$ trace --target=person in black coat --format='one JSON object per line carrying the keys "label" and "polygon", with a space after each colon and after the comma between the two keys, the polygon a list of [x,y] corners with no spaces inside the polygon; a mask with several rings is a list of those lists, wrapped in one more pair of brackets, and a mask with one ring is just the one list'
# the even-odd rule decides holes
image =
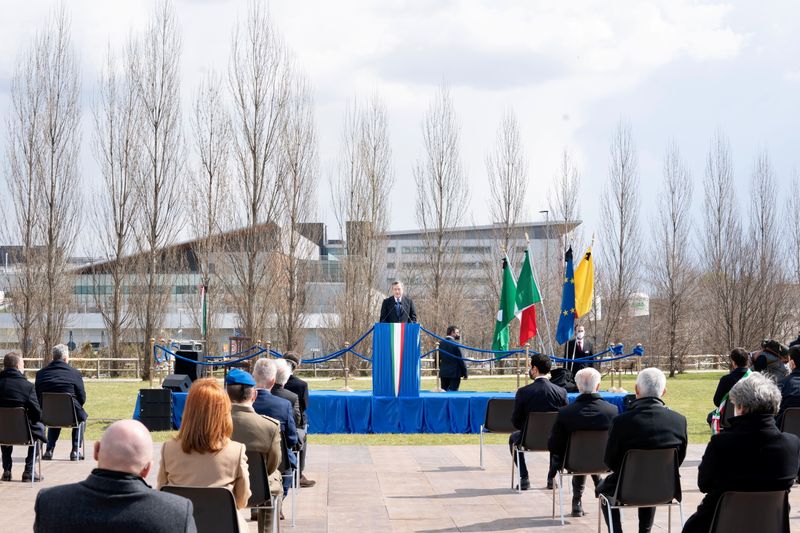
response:
{"label": "person in black coat", "polygon": [[781,424],[786,410],[793,407],[800,407],[800,345],[793,345],[788,351],[790,360],[789,365],[791,372],[780,384],[781,400],[777,417],[779,427]]}
{"label": "person in black coat", "polygon": [[[575,338],[571,339],[565,344],[564,359],[578,359],[594,355],[594,348],[592,343],[589,339],[585,337],[585,328],[581,325],[577,325],[575,332]],[[593,366],[592,362],[578,362],[570,361],[564,365],[574,376],[580,369]]]}
{"label": "person in black coat", "polygon": [[[83,407],[86,401],[86,394],[82,376],[79,371],[68,364],[69,358],[69,348],[62,343],[53,347],[52,352],[52,362],[37,372],[35,386],[37,396],[41,406],[43,393],[48,392],[70,394],[79,423],[87,420],[87,414]],[[43,460],[50,460],[53,456],[54,449],[61,432],[61,428],[48,428],[47,435],[47,448],[43,456]],[[71,460],[76,461],[82,458],[79,449],[81,436],[79,428],[73,428],[72,433],[72,449],[70,455]]]}
{"label": "person in black coat", "polygon": [[[776,426],[774,416],[781,398],[779,389],[770,379],[760,374],[754,374],[732,387],[729,397],[735,406],[735,416],[730,419],[731,428],[711,437],[698,469],[698,489],[706,494],[695,513],[685,523],[683,533],[704,533],[709,530],[717,504],[722,494],[727,491],[783,491],[791,488],[800,471],[800,439],[795,435],[781,432]],[[784,525],[784,532],[789,533],[788,520]]]}
{"label": "person in black coat", "polygon": [[[676,448],[679,466],[683,461],[686,454],[688,439],[686,417],[667,408],[661,398],[666,391],[666,378],[663,372],[656,368],[648,368],[640,371],[635,385],[636,399],[632,403],[630,409],[616,416],[612,422],[605,454],[605,462],[612,473],[603,480],[596,491],[612,498],[616,489],[620,469],[626,453],[633,449],[655,449]],[[644,507],[638,509],[639,525],[639,532],[647,532],[651,530],[656,508]],[[614,509],[612,513],[615,533],[622,533],[619,510]],[[608,513],[603,506],[603,517],[608,523]]]}
{"label": "person in black coat", "polygon": [[[713,399],[713,403],[715,407],[719,407],[726,395],[737,382],[744,376],[748,369],[749,355],[747,351],[741,348],[735,348],[730,352],[731,368],[729,374],[722,376],[719,381]],[[709,412],[707,419],[707,423],[711,426],[712,417],[716,410]]]}
{"label": "person in black coat", "polygon": [[97,533],[111,531],[115,533],[136,533],[144,531],[158,533],[195,533],[196,527],[193,516],[193,506],[190,500],[170,493],[153,490],[144,481],[152,466],[153,441],[147,429],[137,420],[121,420],[110,425],[99,442],[95,444],[94,455],[98,467],[82,482],[42,489],[36,496],[34,533]]}
{"label": "person in black coat", "polygon": [[[557,411],[567,404],[567,397],[566,390],[550,382],[547,377],[552,365],[551,360],[546,355],[534,354],[531,358],[531,368],[529,373],[534,382],[517,390],[512,415],[512,424],[517,430],[510,435],[509,444],[513,458],[514,454],[513,447],[522,441],[522,433],[530,412],[550,412]],[[520,484],[520,490],[527,490],[530,486],[528,471],[523,453],[519,458]],[[556,460],[551,453],[550,466],[547,476],[547,487],[552,489],[552,482],[558,467]]]}
{"label": "person in black coat", "polygon": [[[301,361],[296,353],[289,351],[284,354],[284,358],[289,364],[292,373],[285,384],[284,389],[297,395],[299,407],[301,412],[301,429],[307,436],[308,426],[307,410],[309,398],[308,385],[305,381],[297,377],[294,373]],[[300,483],[301,487],[310,487],[315,485],[315,481],[306,477],[304,472],[306,459],[308,442],[306,437],[299,453],[300,471],[301,472]]]}
{"label": "person in black coat", "polygon": [[[23,373],[23,361],[20,355],[10,351],[3,358],[3,370],[0,374],[0,407],[24,407],[27,415],[32,435],[35,440],[45,441],[45,429],[41,422],[41,409],[35,393],[34,386],[25,377]],[[2,481],[11,481],[13,446],[0,446],[0,453],[2,457]],[[33,461],[34,447],[29,445],[24,467],[22,481],[30,481],[33,474]],[[44,478],[36,474],[35,480],[39,481]]]}
{"label": "person in black coat", "polygon": [[467,368],[460,349],[455,343],[460,340],[460,332],[458,327],[450,325],[447,329],[446,340],[439,344],[439,375],[441,382],[441,388],[447,391],[459,391],[460,380],[468,378]]}
{"label": "person in black coat", "polygon": [[[548,442],[548,447],[552,455],[557,457],[557,465],[562,463],[566,452],[570,436],[573,432],[581,430],[606,430],[610,427],[612,420],[618,413],[618,408],[612,404],[602,399],[598,393],[601,380],[600,372],[592,368],[584,368],[579,371],[575,377],[576,384],[580,393],[571,404],[560,408]],[[572,477],[573,492],[572,507],[572,516],[579,517],[585,514],[582,507],[582,496],[586,481],[586,476],[578,475]],[[593,481],[596,488],[600,481],[599,475],[592,475]]]}
{"label": "person in black coat", "polygon": [[401,281],[394,281],[392,284],[392,296],[383,300],[380,313],[379,322],[388,323],[404,323],[417,322],[417,316],[415,307],[413,301],[404,294],[404,287]]}

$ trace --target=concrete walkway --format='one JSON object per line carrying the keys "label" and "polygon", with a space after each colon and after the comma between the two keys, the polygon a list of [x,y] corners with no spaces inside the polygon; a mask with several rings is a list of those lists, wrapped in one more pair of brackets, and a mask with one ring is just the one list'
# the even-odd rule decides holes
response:
{"label": "concrete walkway", "polygon": [[[578,519],[568,517],[565,528],[550,517],[551,505],[550,492],[544,489],[546,473],[546,454],[528,454],[533,489],[520,493],[510,490],[510,457],[505,446],[495,445],[485,448],[486,470],[478,469],[477,437],[475,446],[373,446],[310,446],[307,475],[317,481],[316,487],[300,490],[295,528],[290,527],[291,509],[287,498],[281,529],[298,533],[313,532],[371,533],[398,532],[450,533],[461,532],[516,532],[533,529],[543,532],[588,532],[597,530],[597,503],[588,489],[584,499],[585,517]],[[56,460],[43,463],[45,481],[32,487],[19,481],[22,471],[23,448],[15,448],[14,482],[0,483],[0,513],[3,518],[2,531],[16,532],[31,531],[34,520],[33,510],[35,495],[39,488],[82,480],[94,466],[94,461],[68,462],[69,443],[62,441],[56,451]],[[693,512],[702,496],[696,488],[696,471],[705,446],[693,445],[681,470],[685,517]],[[800,489],[790,495],[792,507],[792,529],[800,529]],[[654,531],[667,531],[667,515],[666,510],[658,510]],[[629,511],[624,515],[626,531],[636,531],[636,513]],[[677,511],[671,522],[675,531],[681,531]],[[155,470],[147,481],[154,485]],[[250,531],[256,532],[255,523],[251,523]],[[569,512],[567,495],[565,509]]]}

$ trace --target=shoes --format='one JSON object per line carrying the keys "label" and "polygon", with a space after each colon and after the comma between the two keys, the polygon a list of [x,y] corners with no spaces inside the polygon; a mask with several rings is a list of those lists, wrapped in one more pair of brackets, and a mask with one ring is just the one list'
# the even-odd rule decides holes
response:
{"label": "shoes", "polygon": [[3,470],[1,481],[11,481],[12,477],[11,476],[11,470]]}
{"label": "shoes", "polygon": [[258,519],[258,511],[255,509],[251,509],[250,518],[251,521],[257,521]]}
{"label": "shoes", "polygon": [[43,476],[39,474],[33,474],[29,471],[25,471],[22,475],[22,482],[31,482],[33,477],[33,481],[37,482],[45,480]]}
{"label": "shoes", "polygon": [[282,509],[280,512],[280,520],[284,520],[285,519],[284,514]]}
{"label": "shoes", "polygon": [[574,500],[573,498],[572,507],[572,511],[571,515],[574,517],[581,517],[585,515],[585,513],[582,507],[582,505],[581,500]]}
{"label": "shoes", "polygon": [[70,454],[70,460],[73,461],[83,460],[83,455],[77,450],[73,450]]}
{"label": "shoes", "polygon": [[46,460],[47,461],[52,460],[54,451],[53,449],[47,449],[42,456],[42,460]]}
{"label": "shoes", "polygon": [[301,475],[299,482],[299,486],[302,488],[306,488],[315,486],[316,482],[316,481],[308,479],[303,475]]}
{"label": "shoes", "polygon": [[552,490],[554,486],[554,483],[553,478],[549,478],[548,477],[546,486],[547,490]]}
{"label": "shoes", "polygon": [[520,490],[526,491],[524,490],[529,490],[530,486],[530,482],[528,477],[522,477],[520,481],[520,485],[516,487]]}

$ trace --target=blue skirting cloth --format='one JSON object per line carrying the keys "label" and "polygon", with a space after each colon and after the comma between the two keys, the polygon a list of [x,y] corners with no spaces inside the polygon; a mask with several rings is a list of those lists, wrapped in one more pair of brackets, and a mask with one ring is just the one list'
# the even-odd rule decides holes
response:
{"label": "blue skirting cloth", "polygon": [[[438,393],[421,391],[419,398],[374,397],[371,391],[361,391],[347,392],[312,390],[309,394],[308,416],[310,433],[322,434],[343,433],[363,434],[368,433],[478,433],[484,421],[487,404],[490,398],[514,398],[515,392],[469,392],[465,391]],[[172,393],[174,429],[179,428],[186,400],[187,393]],[[618,407],[619,412],[624,411],[623,400],[626,394],[620,393],[600,392],[603,398]],[[139,401],[137,397],[133,419],[138,419]],[[577,393],[570,393],[567,398],[572,403]]]}

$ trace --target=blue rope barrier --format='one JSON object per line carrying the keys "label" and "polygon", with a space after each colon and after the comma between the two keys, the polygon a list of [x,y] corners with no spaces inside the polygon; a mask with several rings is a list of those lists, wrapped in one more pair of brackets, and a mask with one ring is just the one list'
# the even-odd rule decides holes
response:
{"label": "blue rope barrier", "polygon": [[161,350],[166,356],[170,356],[184,361],[203,366],[229,366],[258,356],[267,351],[265,348],[260,348],[259,351],[247,356],[241,357],[235,360],[219,362],[206,362],[193,360],[177,354],[162,346],[158,345],[154,345],[154,356],[158,361],[157,351]]}
{"label": "blue rope barrier", "polygon": [[[520,352],[518,351],[496,352],[499,353],[503,353],[504,355],[499,356],[488,359],[473,359],[465,357],[459,357],[439,349],[439,353],[452,358],[457,359],[461,359],[467,362],[480,363],[487,363],[504,359]],[[436,351],[435,349],[428,353]]]}
{"label": "blue rope barrier", "polygon": [[354,355],[362,359],[371,363],[372,361],[372,359],[365,356],[353,350],[348,348],[347,352],[348,351]]}
{"label": "blue rope barrier", "polygon": [[442,342],[447,342],[464,349],[481,353],[503,354],[507,354],[506,356],[517,353],[524,353],[525,349],[509,350],[493,350],[483,349],[465,345],[458,343],[453,340],[444,338],[428,330],[420,325],[420,330]]}
{"label": "blue rope barrier", "polygon": [[[301,364],[316,364],[329,361],[342,356],[343,355],[348,352],[352,353],[358,357],[371,362],[371,359],[366,357],[359,353],[354,351],[353,348],[362,342],[369,334],[373,332],[374,326],[372,326],[360,337],[346,348],[343,348],[333,352],[315,358],[305,359],[301,359]],[[269,354],[278,358],[285,358],[285,355],[275,350],[270,349]]]}

